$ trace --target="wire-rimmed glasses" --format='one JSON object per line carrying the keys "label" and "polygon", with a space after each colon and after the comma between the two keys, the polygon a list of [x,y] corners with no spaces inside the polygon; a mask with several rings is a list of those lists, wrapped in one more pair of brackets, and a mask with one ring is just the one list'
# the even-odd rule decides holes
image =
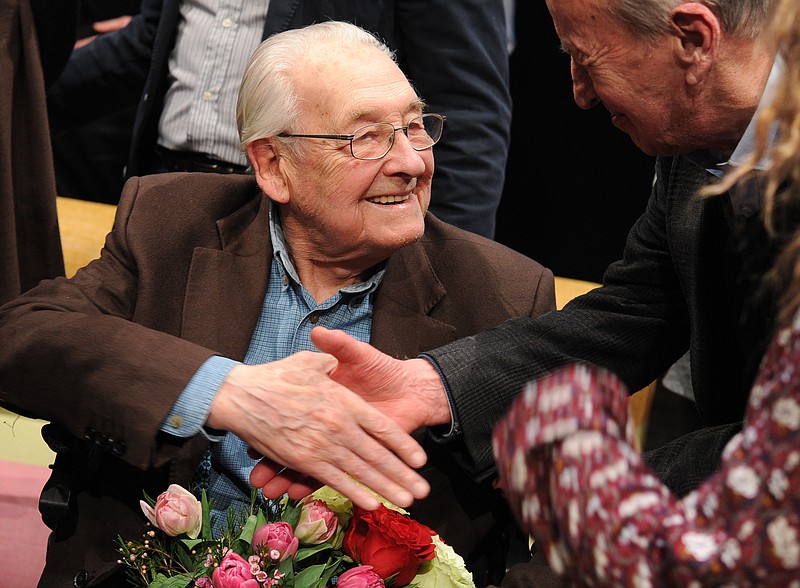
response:
{"label": "wire-rimmed glasses", "polygon": [[342,140],[350,141],[350,153],[354,158],[362,160],[377,160],[383,158],[391,149],[394,143],[396,132],[401,131],[405,134],[414,150],[421,151],[429,148],[436,144],[441,138],[445,116],[438,114],[429,113],[416,117],[403,126],[397,127],[390,123],[386,122],[368,124],[355,130],[353,134],[299,134],[281,133],[277,137],[285,137]]}

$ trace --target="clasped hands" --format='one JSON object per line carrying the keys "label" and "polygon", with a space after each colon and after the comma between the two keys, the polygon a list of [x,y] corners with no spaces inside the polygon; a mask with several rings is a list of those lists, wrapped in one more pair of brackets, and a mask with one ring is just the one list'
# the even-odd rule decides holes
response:
{"label": "clasped hands", "polygon": [[252,366],[242,365],[231,370],[213,403],[208,425],[233,432],[248,444],[250,457],[261,459],[251,473],[250,482],[270,499],[287,494],[292,498],[301,498],[322,485],[331,486],[363,508],[374,509],[380,504],[369,488],[399,506],[405,507],[429,494],[429,484],[415,470],[426,463],[425,451],[408,433],[421,427],[449,422],[450,414],[441,381],[431,365],[422,359],[397,360],[342,332],[315,327],[310,335],[319,352],[299,352],[279,361]]}

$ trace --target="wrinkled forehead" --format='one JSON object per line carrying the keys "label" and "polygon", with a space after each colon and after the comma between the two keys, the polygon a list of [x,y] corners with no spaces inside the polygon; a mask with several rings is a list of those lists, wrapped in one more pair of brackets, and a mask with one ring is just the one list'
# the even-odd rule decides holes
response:
{"label": "wrinkled forehead", "polygon": [[622,21],[614,16],[605,3],[594,0],[546,0],[562,49],[571,56],[588,55],[617,47],[621,44],[633,42],[631,35]]}
{"label": "wrinkled forehead", "polygon": [[596,0],[545,0],[557,32],[560,37],[580,31],[587,30],[592,30],[599,33],[613,21],[612,15],[607,4]]}
{"label": "wrinkled forehead", "polygon": [[372,118],[380,120],[390,113],[399,112],[406,114],[413,103],[417,109],[421,109],[422,104],[413,88],[399,67],[388,55],[373,47],[358,46],[347,48],[338,48],[333,51],[315,50],[306,55],[302,67],[298,68],[295,78],[295,90],[300,101],[301,117],[318,118],[324,119],[333,124],[356,120],[375,122]]}

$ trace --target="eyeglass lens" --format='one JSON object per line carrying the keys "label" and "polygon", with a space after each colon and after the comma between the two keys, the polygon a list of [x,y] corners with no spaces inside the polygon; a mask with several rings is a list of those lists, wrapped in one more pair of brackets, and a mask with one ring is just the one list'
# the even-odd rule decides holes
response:
{"label": "eyeglass lens", "polygon": [[400,131],[404,132],[415,150],[424,150],[435,144],[441,137],[443,122],[441,118],[435,115],[424,115],[411,120],[406,126],[397,129],[390,123],[374,123],[361,128],[356,131],[352,140],[352,153],[354,157],[362,159],[378,159],[387,154],[393,144],[395,132]]}

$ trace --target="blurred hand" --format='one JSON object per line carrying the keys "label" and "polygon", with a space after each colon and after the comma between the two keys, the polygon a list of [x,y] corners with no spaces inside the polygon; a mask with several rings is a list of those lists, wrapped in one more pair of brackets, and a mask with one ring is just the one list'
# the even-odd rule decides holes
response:
{"label": "blurred hand", "polygon": [[92,26],[93,30],[99,34],[90,36],[79,40],[75,43],[74,48],[78,48],[88,44],[97,38],[98,35],[124,28],[129,23],[132,18],[130,15],[124,15],[118,17],[93,23]]}
{"label": "blurred hand", "polygon": [[265,496],[276,497],[286,491],[294,498],[303,496],[321,484],[329,485],[363,508],[376,509],[379,502],[361,483],[399,506],[408,506],[416,499],[425,497],[429,491],[428,483],[412,468],[422,467],[426,460],[424,450],[390,418],[329,377],[338,362],[330,355],[312,352],[300,352],[279,361],[251,366],[236,366],[222,385],[212,405],[207,425],[236,433],[256,453],[264,458],[250,477],[254,487],[264,487]]}

